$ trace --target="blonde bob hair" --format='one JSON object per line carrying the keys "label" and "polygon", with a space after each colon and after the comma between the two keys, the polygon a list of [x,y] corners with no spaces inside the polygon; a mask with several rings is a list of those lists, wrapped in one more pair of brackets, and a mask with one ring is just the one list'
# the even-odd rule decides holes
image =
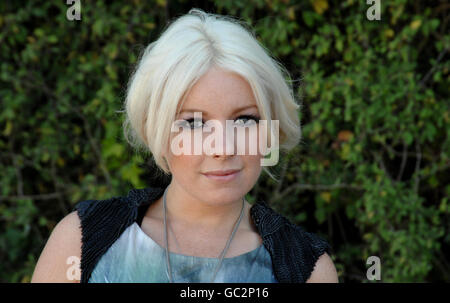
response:
{"label": "blonde bob hair", "polygon": [[[171,174],[164,155],[168,150],[171,126],[175,119],[178,105],[183,103],[190,90],[197,80],[213,66],[235,73],[246,79],[251,87],[262,119],[268,121],[279,120],[279,149],[288,151],[299,143],[301,136],[299,113],[300,104],[296,102],[292,88],[289,73],[280,63],[269,55],[267,50],[257,40],[253,32],[241,21],[232,17],[208,13],[195,8],[184,15],[171,22],[160,37],[146,47],[137,64],[128,84],[124,110],[126,114],[123,127],[126,140],[138,151],[150,151],[157,166],[166,174]],[[273,178],[272,174],[264,166],[265,171]]]}

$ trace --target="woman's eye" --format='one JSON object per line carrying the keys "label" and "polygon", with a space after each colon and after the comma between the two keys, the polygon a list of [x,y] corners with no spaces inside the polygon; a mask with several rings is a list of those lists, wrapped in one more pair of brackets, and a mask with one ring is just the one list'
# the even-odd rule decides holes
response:
{"label": "woman's eye", "polygon": [[[251,121],[253,120],[255,124],[256,123],[259,123],[260,118],[252,115],[244,115],[239,117],[235,120],[237,125],[238,124],[245,124],[250,125],[248,124],[254,123]],[[244,121],[239,123],[238,121]]]}
{"label": "woman's eye", "polygon": [[[235,119],[235,124],[242,125],[249,125],[254,122],[255,123],[259,123],[260,118],[252,115],[242,115]],[[205,126],[205,122],[202,120],[194,120],[192,117],[191,119],[187,119],[183,122],[188,128],[193,129],[201,128]]]}
{"label": "woman's eye", "polygon": [[185,120],[189,128],[193,129],[198,128],[203,126],[204,124],[203,120],[196,120],[192,119],[189,119]]}

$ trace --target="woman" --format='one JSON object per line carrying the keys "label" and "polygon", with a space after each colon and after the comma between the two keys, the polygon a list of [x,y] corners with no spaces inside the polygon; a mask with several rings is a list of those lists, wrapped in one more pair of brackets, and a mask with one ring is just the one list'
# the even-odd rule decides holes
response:
{"label": "woman", "polygon": [[[300,141],[299,105],[295,101],[291,87],[283,78],[288,75],[283,67],[268,55],[249,30],[237,20],[193,9],[173,22],[158,40],[149,45],[140,60],[128,86],[125,108],[127,117],[124,129],[131,144],[139,149],[150,150],[157,166],[170,178],[168,182],[159,182],[146,189],[133,189],[125,196],[102,200],[86,200],[77,204],[74,211],[58,223],[51,235],[37,263],[32,282],[280,282],[338,282],[336,270],[330,256],[331,248],[326,241],[290,222],[261,201],[251,205],[244,198],[257,181],[263,169],[273,177],[262,164],[268,151],[264,147],[270,142],[270,157],[280,149],[288,151]],[[235,152],[235,147],[242,148],[242,140],[238,145],[225,125],[231,120],[234,128],[243,130],[248,134],[255,128],[260,135],[262,121],[269,121],[270,126],[279,125],[279,129],[264,132],[254,142],[246,138],[243,154]],[[214,126],[214,135],[224,135],[213,144],[204,144],[210,139],[199,137]],[[252,145],[260,147],[256,154],[249,152]],[[201,153],[194,153],[199,146]]]}

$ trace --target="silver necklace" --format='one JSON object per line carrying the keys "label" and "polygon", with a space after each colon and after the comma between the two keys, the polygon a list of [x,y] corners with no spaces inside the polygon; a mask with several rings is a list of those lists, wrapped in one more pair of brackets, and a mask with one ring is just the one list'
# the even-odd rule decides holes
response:
{"label": "silver necklace", "polygon": [[[230,237],[228,240],[226,245],[220,256],[219,262],[216,266],[212,279],[210,283],[213,283],[220,268],[224,257],[236,232],[242,218],[245,202],[243,198],[242,210],[239,217],[235,225]],[[166,215],[166,195],[168,187],[164,191],[163,199],[164,217],[164,232],[166,261],[166,265],[168,273],[170,283],[173,283],[172,274],[169,255],[168,246],[167,234]]]}

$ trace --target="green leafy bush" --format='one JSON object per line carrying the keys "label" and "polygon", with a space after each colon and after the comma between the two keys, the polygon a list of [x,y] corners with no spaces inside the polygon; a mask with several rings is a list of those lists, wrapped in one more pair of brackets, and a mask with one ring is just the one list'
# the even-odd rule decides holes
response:
{"label": "green leafy bush", "polygon": [[[215,0],[196,5],[211,12],[236,16],[249,23],[260,40],[290,71],[303,108],[300,114],[303,131],[302,143],[281,161],[277,169],[282,182],[277,183],[264,174],[249,195],[249,200],[263,199],[292,220],[327,239],[336,251],[333,257],[341,282],[354,281],[366,282],[367,258],[373,255],[381,258],[381,282],[450,281],[449,238],[449,166],[449,67],[448,6],[438,1],[382,1],[380,22],[366,19],[366,1]],[[152,174],[148,155],[135,154],[123,139],[121,110],[127,81],[140,53],[146,45],[157,38],[168,21],[188,11],[192,5],[187,1],[135,1],[121,3],[81,2],[81,21],[67,21],[65,1],[0,2],[0,170],[0,281],[25,282],[30,280],[35,264],[52,229],[61,218],[69,213],[76,202],[86,199],[100,199],[124,194],[132,187],[148,187]]]}

